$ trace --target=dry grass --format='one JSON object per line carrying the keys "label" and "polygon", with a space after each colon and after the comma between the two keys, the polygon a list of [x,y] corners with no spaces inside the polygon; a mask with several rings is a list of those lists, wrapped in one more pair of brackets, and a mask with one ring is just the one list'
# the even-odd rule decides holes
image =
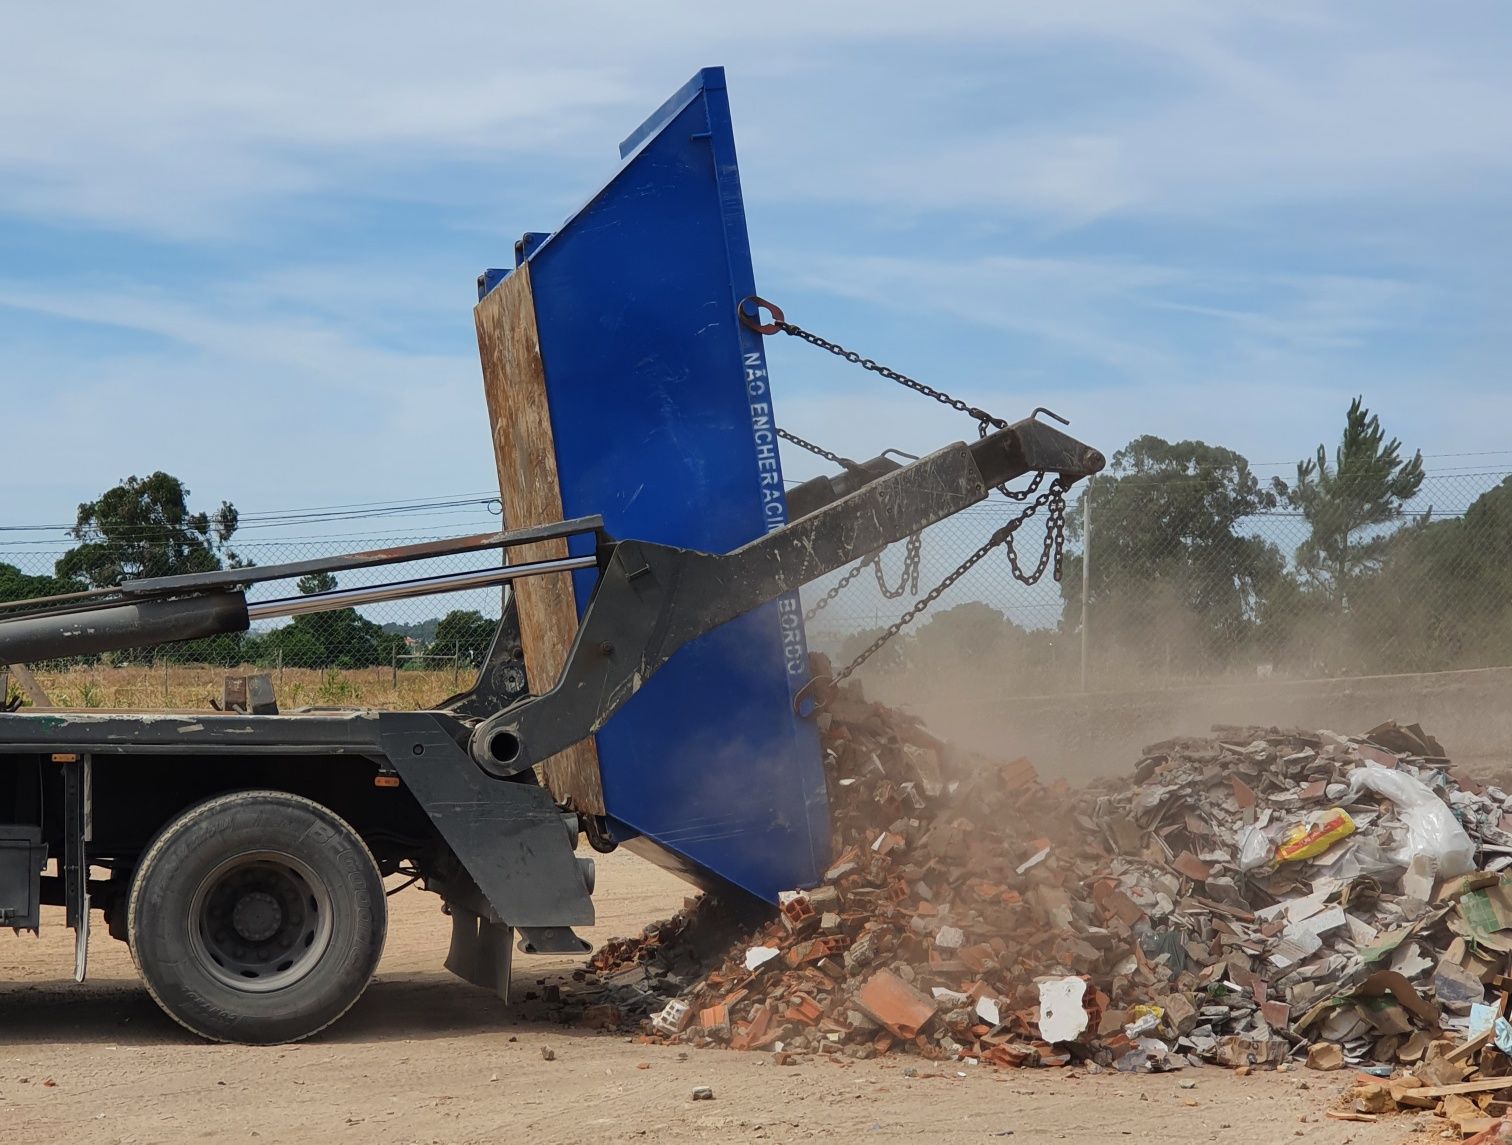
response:
{"label": "dry grass", "polygon": [[[145,666],[75,668],[60,672],[38,672],[36,677],[56,707],[157,710],[167,709],[211,709],[211,700],[220,701],[224,676],[260,671],[253,667],[231,668],[200,665]],[[389,667],[348,670],[288,669],[269,671],[281,709],[326,705],[374,707],[401,710],[414,710],[429,707],[469,685],[472,677],[468,671],[398,671],[397,678]]]}

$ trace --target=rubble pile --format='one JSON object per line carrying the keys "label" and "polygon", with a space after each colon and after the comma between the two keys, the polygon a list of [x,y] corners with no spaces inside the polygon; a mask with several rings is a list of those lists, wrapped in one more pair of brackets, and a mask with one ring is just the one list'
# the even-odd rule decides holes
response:
{"label": "rubble pile", "polygon": [[[727,932],[691,957],[689,936],[717,932],[720,912],[704,899],[674,920],[602,949],[590,965],[601,995],[659,1039],[702,1045],[867,1058],[897,1050],[928,1058],[1020,1066],[1089,1062],[1126,1070],[1166,1070],[1201,1061],[1246,1068],[1303,1059],[1316,1068],[1358,1067],[1382,1075],[1379,1092],[1357,1100],[1381,1109],[1412,1093],[1512,1070],[1512,1026],[1506,1023],[1512,920],[1512,796],[1462,776],[1421,728],[1385,724],[1364,735],[1219,727],[1211,739],[1177,739],[1150,747],[1129,775],[1076,790],[1039,776],[1029,761],[991,762],[952,750],[909,718],[867,701],[852,685],[820,716],[835,832],[834,860],[819,887],[784,895],[778,916],[731,943]],[[1494,1081],[1472,1093],[1498,1095]],[[1388,1078],[1409,1069],[1408,1085]]]}

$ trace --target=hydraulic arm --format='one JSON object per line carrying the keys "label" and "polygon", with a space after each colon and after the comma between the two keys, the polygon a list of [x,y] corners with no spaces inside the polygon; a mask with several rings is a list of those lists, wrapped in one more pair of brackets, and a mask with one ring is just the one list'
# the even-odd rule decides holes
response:
{"label": "hydraulic arm", "polygon": [[[1061,489],[1103,468],[1101,453],[1032,417],[968,443],[955,443],[905,466],[878,457],[847,472],[844,482],[822,477],[801,487],[804,516],[728,554],[713,554],[642,541],[610,539],[596,516],[541,527],[280,565],[128,582],[119,587],[0,606],[0,663],[79,656],[247,630],[253,620],[504,583],[531,576],[597,565],[600,576],[567,661],[555,685],[483,718],[472,735],[469,752],[482,769],[499,776],[514,775],[594,733],[676,650],[707,631],[985,499],[992,488],[1032,472],[1055,473]],[[248,585],[321,572],[388,565],[589,533],[597,535],[597,553],[248,604]]]}

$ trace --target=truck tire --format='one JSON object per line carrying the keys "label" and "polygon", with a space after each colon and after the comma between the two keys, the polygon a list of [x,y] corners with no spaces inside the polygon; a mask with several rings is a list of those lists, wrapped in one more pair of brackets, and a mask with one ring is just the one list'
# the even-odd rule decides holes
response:
{"label": "truck tire", "polygon": [[253,790],[218,796],[191,808],[162,828],[133,872],[126,925],[133,959],[152,997],[166,1013],[195,1034],[214,1041],[273,1044],[305,1039],[341,1017],[363,993],[378,963],[387,930],[386,898],[379,870],[361,838],[336,813],[308,799],[282,792]]}

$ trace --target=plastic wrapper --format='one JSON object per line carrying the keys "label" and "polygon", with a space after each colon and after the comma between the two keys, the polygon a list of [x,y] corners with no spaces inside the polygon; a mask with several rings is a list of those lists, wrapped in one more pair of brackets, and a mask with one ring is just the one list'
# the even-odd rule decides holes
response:
{"label": "plastic wrapper", "polygon": [[1265,830],[1257,825],[1245,828],[1239,839],[1239,854],[1237,863],[1239,871],[1247,873],[1264,866],[1270,862],[1273,856],[1273,845]]}
{"label": "plastic wrapper", "polygon": [[1425,785],[1407,773],[1367,763],[1350,774],[1351,795],[1356,798],[1365,789],[1385,797],[1394,804],[1406,828],[1404,844],[1392,854],[1392,858],[1403,866],[1409,866],[1414,856],[1424,856],[1431,860],[1439,877],[1453,877],[1475,870],[1475,846],[1446,804]]}
{"label": "plastic wrapper", "polygon": [[1275,850],[1278,862],[1295,862],[1318,856],[1343,839],[1355,832],[1354,820],[1341,808],[1335,807],[1313,813],[1303,822],[1288,830]]}

